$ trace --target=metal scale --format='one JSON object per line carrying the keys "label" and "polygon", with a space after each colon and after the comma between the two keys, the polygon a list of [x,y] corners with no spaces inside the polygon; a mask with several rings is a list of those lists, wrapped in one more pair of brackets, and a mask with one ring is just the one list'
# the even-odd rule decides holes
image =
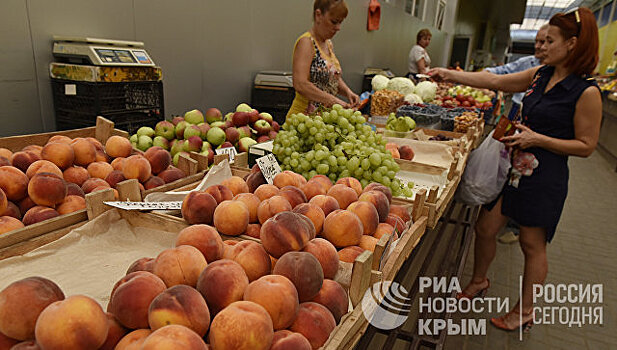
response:
{"label": "metal scale", "polygon": [[155,64],[145,49],[144,42],[103,39],[83,37],[54,36],[53,50],[53,54],[56,59],[62,62],[81,64],[89,64],[99,66],[155,66]]}

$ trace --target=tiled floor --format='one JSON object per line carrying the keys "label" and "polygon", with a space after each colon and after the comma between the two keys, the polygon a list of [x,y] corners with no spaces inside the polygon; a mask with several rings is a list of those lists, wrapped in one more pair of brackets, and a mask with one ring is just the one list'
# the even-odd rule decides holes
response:
{"label": "tiled floor", "polygon": [[[547,283],[603,284],[603,325],[585,325],[581,328],[558,325],[535,325],[529,334],[524,334],[523,341],[519,341],[519,332],[506,333],[487,324],[487,336],[449,336],[446,341],[444,349],[468,350],[477,349],[489,350],[496,349],[617,349],[617,174],[614,170],[616,165],[597,151],[592,156],[586,159],[571,157],[569,162],[570,168],[570,182],[569,193],[557,232],[553,241],[547,248],[549,265]],[[488,272],[492,285],[487,296],[500,297],[509,297],[512,305],[518,298],[518,286],[523,267],[523,255],[518,244],[507,245],[498,243],[496,258]],[[470,280],[473,257],[473,250],[468,257],[462,284]],[[488,318],[496,316],[495,312],[484,315],[475,315],[474,318]]]}

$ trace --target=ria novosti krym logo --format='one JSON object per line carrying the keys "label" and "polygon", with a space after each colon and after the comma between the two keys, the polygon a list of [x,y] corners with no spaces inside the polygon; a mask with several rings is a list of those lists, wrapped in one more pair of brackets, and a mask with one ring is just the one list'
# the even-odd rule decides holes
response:
{"label": "ria novosti krym logo", "polygon": [[406,321],[411,310],[410,298],[408,298],[409,292],[398,283],[390,281],[376,282],[371,288],[367,289],[362,300],[362,310],[364,315],[371,325],[382,330],[391,330],[400,326]]}

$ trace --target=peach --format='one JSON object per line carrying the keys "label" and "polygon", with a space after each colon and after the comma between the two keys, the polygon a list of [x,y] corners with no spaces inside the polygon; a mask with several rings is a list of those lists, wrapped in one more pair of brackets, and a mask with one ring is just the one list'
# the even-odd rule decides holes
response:
{"label": "peach", "polygon": [[219,204],[224,201],[233,199],[233,193],[230,189],[225,186],[221,185],[212,185],[205,189],[203,192],[211,194],[216,201],[218,205]]}
{"label": "peach", "polygon": [[217,207],[215,208],[213,217],[214,225],[221,234],[232,236],[239,236],[245,232],[249,222],[250,215],[248,207],[241,201],[226,200],[219,203]]}
{"label": "peach", "polygon": [[388,214],[385,223],[389,224],[393,227],[395,228],[398,233],[402,233],[405,229],[405,227],[406,227],[404,222],[401,218],[396,215],[392,214]]}
{"label": "peach", "polygon": [[137,260],[132,263],[129,267],[126,273],[126,275],[127,275],[133,272],[139,271],[143,271],[152,272],[155,258],[144,257]]}
{"label": "peach", "polygon": [[273,274],[285,276],[292,281],[296,288],[300,302],[311,300],[316,296],[321,288],[323,281],[323,270],[317,258],[308,252],[288,252],[279,258],[273,270]]}
{"label": "peach", "polygon": [[323,285],[318,294],[312,301],[325,306],[332,314],[337,324],[339,323],[343,315],[344,315],[348,312],[349,304],[347,293],[343,287],[336,281],[329,279],[324,279]]}
{"label": "peach", "polygon": [[287,199],[293,209],[298,205],[307,202],[307,199],[304,193],[299,188],[291,186],[286,186],[280,189],[279,195]]}
{"label": "peach", "polygon": [[320,207],[315,204],[311,203],[303,203],[298,205],[292,210],[294,213],[301,214],[307,217],[312,223],[315,229],[315,235],[319,235],[323,229],[323,225],[325,218],[324,212]]}
{"label": "peach", "polygon": [[37,205],[53,207],[58,204],[62,203],[67,193],[66,183],[61,176],[50,173],[38,173],[31,178],[28,187],[28,192],[29,196]]}
{"label": "peach", "polygon": [[322,184],[317,181],[311,181],[313,180],[309,181],[300,188],[305,195],[308,201],[309,200],[318,195],[326,195],[327,192],[325,188]]}
{"label": "peach", "polygon": [[21,350],[42,350],[41,348],[35,340],[29,340],[21,342],[17,344],[12,343],[10,344],[15,344],[11,347],[5,348],[4,345],[0,339],[0,349]]}
{"label": "peach", "polygon": [[61,142],[56,142],[54,143],[49,143],[42,148],[41,153],[41,158],[50,161],[60,168],[64,170],[73,165],[75,157],[74,151],[70,144]]}
{"label": "peach", "polygon": [[348,206],[347,210],[352,212],[356,214],[362,223],[364,232],[364,235],[372,235],[375,231],[379,223],[379,215],[375,207],[372,203],[363,201],[358,201],[353,203]]}
{"label": "peach", "polygon": [[75,156],[74,160],[74,164],[82,166],[86,166],[91,163],[96,161],[96,148],[92,143],[87,140],[82,138],[78,138],[73,140],[72,146]]}
{"label": "peach", "polygon": [[309,203],[314,204],[321,208],[323,212],[326,218],[332,211],[340,209],[338,201],[333,197],[325,195],[317,195],[310,200]]}
{"label": "peach", "polygon": [[326,192],[334,185],[331,180],[327,176],[323,175],[316,175],[309,180],[320,183],[323,186],[326,191]]}
{"label": "peach", "polygon": [[261,202],[258,208],[258,218],[259,222],[263,225],[267,220],[275,215],[275,214],[286,211],[291,211],[292,209],[291,205],[288,200],[278,194]]}
{"label": "peach", "polygon": [[140,350],[142,345],[145,340],[152,332],[150,329],[138,329],[129,333],[122,338],[118,343],[115,348],[115,350]]}
{"label": "peach", "polygon": [[198,249],[204,256],[208,264],[223,258],[224,248],[223,242],[218,232],[213,227],[208,225],[199,224],[197,225],[193,225],[183,229],[178,234],[175,244],[176,246],[189,245]]}
{"label": "peach", "polygon": [[160,147],[151,147],[146,151],[144,155],[146,159],[150,162],[152,174],[158,174],[167,169],[171,165],[172,161],[171,156],[169,152]]}
{"label": "peach", "polygon": [[87,170],[91,178],[96,178],[105,179],[108,175],[110,173],[113,171],[113,167],[108,163],[104,162],[92,162],[94,163],[90,163],[87,167]]}
{"label": "peach", "polygon": [[89,297],[81,295],[75,295],[69,297],[64,300],[54,302],[41,312],[36,322],[35,335],[37,342],[42,349],[97,349],[101,347],[106,340],[109,329],[107,317],[100,305],[93,299]]}
{"label": "peach", "polygon": [[360,240],[359,244],[358,244],[362,249],[367,250],[374,251],[376,245],[378,242],[380,240],[372,236],[367,235],[363,235]]}
{"label": "peach", "polygon": [[19,219],[9,216],[0,216],[0,235],[7,232],[22,228],[24,227],[24,225]]}
{"label": "peach", "polygon": [[101,150],[98,150],[96,151],[95,162],[101,162],[110,163],[111,159],[105,152]]}
{"label": "peach", "polygon": [[139,182],[145,182],[151,175],[151,165],[145,157],[138,155],[134,155],[125,159],[123,163],[123,174],[126,179],[138,179]]}
{"label": "peach", "polygon": [[36,154],[40,157],[43,146],[37,145],[29,145],[24,147],[23,147],[21,151],[26,152],[32,152]]}
{"label": "peach", "polygon": [[315,237],[315,230],[313,225],[309,220],[305,220],[303,215],[288,211],[284,211],[277,214],[264,222],[261,228],[260,237],[263,246],[270,255],[277,258],[290,251],[298,251],[302,250],[308,241]]}
{"label": "peach", "polygon": [[411,220],[411,216],[407,206],[391,204],[389,214],[392,214],[397,216],[402,219],[405,224]]}
{"label": "peach", "polygon": [[273,179],[273,184],[280,189],[286,186],[301,187],[307,181],[305,180],[303,181],[300,179],[302,176],[291,171],[287,170],[276,175]]}
{"label": "peach", "polygon": [[356,179],[352,177],[345,177],[337,180],[336,184],[342,184],[353,189],[355,191],[358,196],[362,193],[362,186],[360,182]]}
{"label": "peach", "polygon": [[107,140],[105,144],[105,150],[109,156],[114,158],[121,157],[125,157],[125,158],[130,156],[132,151],[132,146],[129,140],[123,137],[114,135]]}
{"label": "peach", "polygon": [[[4,211],[0,212],[0,216],[7,216],[12,217],[17,219],[21,219],[21,212],[18,206],[12,202],[11,201],[7,201],[6,207]],[[0,196],[1,198],[4,194],[3,192],[0,188]]]}
{"label": "peach", "polygon": [[247,227],[245,234],[251,237],[258,238],[259,240],[260,236],[261,224],[249,224]]}
{"label": "peach", "polygon": [[387,196],[382,192],[378,190],[370,190],[372,191],[367,191],[363,193],[358,197],[358,201],[366,201],[372,203],[376,208],[379,215],[379,221],[383,223],[386,219],[389,211],[390,203]]}
{"label": "peach", "polygon": [[63,135],[54,135],[48,139],[47,143],[57,142],[70,144],[72,140],[70,137]]}
{"label": "peach", "polygon": [[8,159],[10,159],[13,153],[13,152],[6,148],[0,148],[0,156],[4,157]]}
{"label": "peach", "polygon": [[144,183],[144,187],[146,191],[147,190],[159,187],[160,186],[165,185],[165,181],[159,177],[157,176],[152,176]]}
{"label": "peach", "polygon": [[109,173],[105,179],[105,180],[109,185],[110,187],[115,188],[117,185],[119,183],[126,180],[122,171],[120,170],[113,170],[113,171]]}
{"label": "peach", "polygon": [[339,260],[345,262],[349,263],[353,263],[358,256],[364,252],[364,249],[363,249],[358,246],[351,246],[343,248],[339,251],[338,252]]}
{"label": "peach", "polygon": [[222,259],[209,264],[199,277],[196,288],[206,300],[209,309],[212,315],[216,314],[232,303],[243,299],[244,292],[249,283],[247,275],[245,271],[240,264],[232,260],[226,259]]}
{"label": "peach", "polygon": [[34,203],[30,197],[26,197],[20,201],[19,204],[19,208],[21,213],[25,215],[26,212],[33,207],[37,205]]}
{"label": "peach", "polygon": [[86,137],[85,139],[93,145],[97,151],[104,151],[105,149],[103,145],[100,141],[93,137]]}
{"label": "peach", "polygon": [[74,183],[67,182],[67,196],[74,195],[78,196],[83,197],[85,198],[85,194],[81,187],[78,185]]}
{"label": "peach", "polygon": [[0,187],[4,192],[8,200],[13,201],[19,201],[25,197],[26,197],[27,193],[28,184],[29,180],[25,173],[16,168],[12,166],[2,166],[0,169]]}
{"label": "peach", "polygon": [[362,223],[358,216],[354,212],[339,209],[327,216],[324,222],[324,226],[322,236],[332,243],[335,247],[340,248],[353,245],[358,245],[363,234],[363,228]]}
{"label": "peach", "polygon": [[154,331],[166,325],[173,324],[183,325],[194,331],[201,337],[205,336],[210,324],[210,314],[206,302],[201,294],[195,289],[189,286],[183,285],[177,285],[168,289],[156,297],[150,305],[148,315],[150,327]]}
{"label": "peach", "polygon": [[216,206],[217,208],[217,203],[213,196],[207,193],[194,191],[190,193],[184,198],[181,211],[183,217],[189,225],[196,224],[213,224],[213,217]]}
{"label": "peach", "polygon": [[162,251],[157,257],[154,262],[153,269],[153,273],[162,279],[168,287],[180,284],[185,284],[191,286],[195,286],[200,274],[207,265],[204,255],[195,247],[187,245],[181,245],[174,248],[170,248]]}
{"label": "peach", "polygon": [[315,238],[310,240],[303,249],[303,251],[312,254],[319,262],[323,270],[324,278],[333,279],[338,271],[339,265],[339,257],[335,247],[328,241],[322,238]]}
{"label": "peach", "polygon": [[263,184],[256,188],[254,192],[254,194],[262,201],[263,201],[272,197],[279,194],[279,188],[273,185],[269,184]]}
{"label": "peach", "polygon": [[363,192],[367,192],[369,191],[376,190],[381,192],[385,194],[388,200],[388,203],[391,203],[392,199],[392,194],[390,188],[383,185],[383,184],[374,182],[369,184],[364,188]]}
{"label": "peach", "polygon": [[165,284],[159,277],[152,273],[144,271],[137,271],[126,275],[115,284],[112,290],[108,307],[108,311],[112,313],[120,324],[130,329],[145,328],[149,327],[148,318],[148,309],[153,299],[161,293],[166,290]]}
{"label": "peach", "polygon": [[41,206],[34,206],[25,213],[22,220],[24,225],[27,226],[56,217],[60,215],[57,211],[52,208]]}
{"label": "peach", "polygon": [[241,177],[237,176],[233,176],[230,178],[226,179],[221,182],[221,185],[225,186],[231,190],[234,196],[235,196],[241,193],[249,193],[249,188],[245,181]]}
{"label": "peach", "polygon": [[267,184],[267,182],[261,171],[256,171],[258,172],[252,172],[248,175],[245,178],[245,180],[249,189],[249,192],[254,193],[256,189],[260,186],[264,184]]}
{"label": "peach", "polygon": [[253,241],[241,241],[225,249],[224,258],[233,260],[242,266],[246,273],[250,282],[270,273],[272,269],[270,257],[269,256],[262,245]]}
{"label": "peach", "polygon": [[69,195],[71,196],[66,196],[62,203],[61,202],[55,210],[61,215],[63,215],[86,209],[86,202],[84,198],[80,196],[74,195]]}
{"label": "peach", "polygon": [[159,177],[163,179],[167,184],[185,177],[186,176],[184,172],[177,168],[171,167],[167,169],[158,174]]}
{"label": "peach", "polygon": [[393,234],[394,230],[393,226],[387,223],[380,223],[377,228],[374,234],[373,233],[373,237],[379,239],[385,234]]}
{"label": "peach", "polygon": [[30,165],[42,158],[32,151],[21,151],[13,154],[11,158],[11,165],[17,168],[25,173]]}
{"label": "peach", "polygon": [[82,189],[86,195],[87,194],[93,192],[94,189],[100,187],[107,188],[111,188],[109,184],[104,180],[99,178],[89,178],[89,179],[85,181],[82,185]]}
{"label": "peach", "polygon": [[64,295],[62,291],[53,281],[40,277],[30,277],[13,282],[0,292],[0,332],[6,336],[18,340],[25,340],[34,338],[35,332],[35,324],[41,312],[51,304],[64,299]]}
{"label": "peach", "polygon": [[300,333],[306,337],[313,349],[317,349],[323,346],[336,326],[336,321],[330,311],[323,305],[313,302],[305,302],[300,305],[298,316],[290,328],[291,331]]}
{"label": "peach", "polygon": [[281,330],[274,332],[272,344],[270,350],[312,350],[311,345],[307,339],[303,335],[299,333],[286,330]]}
{"label": "peach", "polygon": [[340,209],[345,209],[352,203],[358,200],[358,196],[355,190],[342,184],[336,184],[330,188],[330,189],[327,193],[328,196],[334,197],[337,201],[339,205]]}
{"label": "peach", "polygon": [[273,324],[267,311],[260,305],[256,303],[248,301],[238,301],[233,303],[216,315],[213,319],[209,335],[211,346],[217,350],[269,350],[271,345],[273,336]]}
{"label": "peach", "polygon": [[26,174],[28,178],[32,178],[36,173],[46,172],[55,174],[63,178],[63,172],[53,163],[49,161],[45,160],[38,160],[31,164],[27,169]]}
{"label": "peach", "polygon": [[254,302],[264,307],[270,316],[275,330],[288,328],[293,322],[296,317],[299,306],[298,294],[294,285],[288,278],[280,275],[266,275],[250,283],[245,290],[244,295],[244,300]]}
{"label": "peach", "polygon": [[0,191],[0,215],[4,215],[3,214],[7,209],[8,205],[8,201],[4,192],[1,188]]}
{"label": "peach", "polygon": [[82,186],[84,182],[90,178],[90,174],[86,168],[76,166],[74,167],[69,167],[63,171],[63,175],[64,179],[68,182],[77,184],[78,186]]}
{"label": "peach", "polygon": [[110,163],[115,171],[116,170],[122,171],[122,167],[123,163],[126,158],[127,157],[119,157],[117,158],[116,158]]}
{"label": "peach", "polygon": [[11,166],[11,164],[10,159],[2,156],[0,156],[0,166]]}
{"label": "peach", "polygon": [[259,205],[261,202],[260,198],[254,194],[248,193],[240,193],[233,197],[233,201],[240,201],[244,203],[247,207],[249,211],[249,222],[254,223],[258,222],[258,218],[257,213]]}
{"label": "peach", "polygon": [[162,350],[166,349],[171,350],[177,349],[196,350],[206,350],[207,346],[198,334],[186,327],[181,325],[171,324],[156,330],[145,339],[141,346],[140,350]]}
{"label": "peach", "polygon": [[101,347],[97,350],[114,350],[119,341],[128,333],[128,329],[118,323],[114,316],[110,313],[106,313],[107,318],[109,326],[109,330],[105,341]]}

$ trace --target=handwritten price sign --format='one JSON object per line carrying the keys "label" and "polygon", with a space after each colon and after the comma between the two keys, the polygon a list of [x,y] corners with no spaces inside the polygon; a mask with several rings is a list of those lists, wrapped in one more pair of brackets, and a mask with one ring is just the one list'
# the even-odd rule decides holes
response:
{"label": "handwritten price sign", "polygon": [[228,147],[224,148],[216,149],[216,153],[217,155],[226,154],[229,156],[229,160],[230,164],[234,162],[235,157],[237,153],[235,148],[233,147]]}
{"label": "handwritten price sign", "polygon": [[273,184],[273,179],[276,175],[282,171],[274,155],[271,153],[267,155],[256,159],[256,162],[261,170],[264,177],[269,184]]}

